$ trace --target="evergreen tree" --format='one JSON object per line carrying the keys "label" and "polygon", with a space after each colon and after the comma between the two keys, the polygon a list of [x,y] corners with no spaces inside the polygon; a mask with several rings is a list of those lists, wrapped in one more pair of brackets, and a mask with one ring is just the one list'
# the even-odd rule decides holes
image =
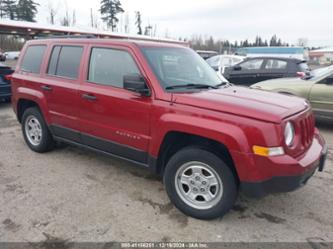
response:
{"label": "evergreen tree", "polygon": [[275,35],[273,35],[270,41],[270,46],[277,46],[277,42],[278,44],[277,40],[277,36]]}
{"label": "evergreen tree", "polygon": [[5,16],[6,12],[5,14],[4,0],[0,0],[0,17],[1,19]]}
{"label": "evergreen tree", "polygon": [[17,19],[22,21],[26,21],[35,22],[35,18],[38,11],[37,12],[37,7],[39,4],[34,2],[33,0],[19,0],[17,6]]}
{"label": "evergreen tree", "polygon": [[142,35],[142,24],[141,15],[140,11],[136,11],[135,13],[136,17],[136,19],[135,23],[138,29],[138,30],[137,34]]}
{"label": "evergreen tree", "polygon": [[1,2],[2,7],[1,12],[1,18],[3,17],[7,17],[11,20],[15,20],[15,19],[17,15],[17,5],[15,0],[2,0]]}
{"label": "evergreen tree", "polygon": [[113,32],[117,26],[117,24],[119,20],[117,17],[117,14],[121,13],[125,12],[124,11],[119,0],[101,0],[101,6],[100,11],[102,16],[102,20],[107,23],[107,25]]}

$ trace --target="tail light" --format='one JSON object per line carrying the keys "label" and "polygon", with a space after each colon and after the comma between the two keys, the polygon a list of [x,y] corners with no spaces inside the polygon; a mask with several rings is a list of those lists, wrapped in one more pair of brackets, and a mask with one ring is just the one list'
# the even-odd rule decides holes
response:
{"label": "tail light", "polygon": [[304,72],[297,72],[296,75],[297,77],[301,77],[302,78],[306,76],[306,73]]}

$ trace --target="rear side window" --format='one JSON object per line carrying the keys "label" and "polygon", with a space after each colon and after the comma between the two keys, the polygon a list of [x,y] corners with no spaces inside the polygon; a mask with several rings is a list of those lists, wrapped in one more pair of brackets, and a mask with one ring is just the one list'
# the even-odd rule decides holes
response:
{"label": "rear side window", "polygon": [[279,70],[286,69],[287,67],[287,62],[282,60],[270,59],[266,61],[265,69],[272,69]]}
{"label": "rear side window", "polygon": [[46,45],[31,45],[33,46],[29,46],[26,51],[21,64],[21,69],[28,72],[33,73],[39,74],[44,54],[46,49]]}
{"label": "rear side window", "polygon": [[75,79],[77,79],[78,75],[79,68],[83,51],[83,47],[79,46],[54,46],[51,57],[49,63],[48,71],[47,73],[51,75],[53,75],[65,77]]}
{"label": "rear side window", "polygon": [[140,74],[139,70],[135,62],[132,57],[128,52],[120,50],[105,48],[92,48],[90,59],[88,81],[90,82],[113,86],[116,87],[123,88],[123,79],[124,75],[131,74]]}

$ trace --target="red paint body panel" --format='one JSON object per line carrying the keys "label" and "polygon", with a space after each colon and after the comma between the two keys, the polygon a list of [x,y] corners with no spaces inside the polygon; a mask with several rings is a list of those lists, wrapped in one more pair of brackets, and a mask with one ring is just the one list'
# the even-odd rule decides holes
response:
{"label": "red paint body panel", "polygon": [[[13,108],[16,113],[19,99],[25,99],[35,101],[41,109],[48,124],[62,126],[99,138],[142,151],[147,152],[150,156],[158,158],[163,140],[169,132],[182,132],[214,140],[226,146],[230,153],[240,180],[250,182],[267,180],[275,176],[285,176],[301,174],[313,168],[320,158],[325,143],[315,128],[308,136],[309,143],[301,143],[302,135],[301,122],[305,119],[309,120],[308,125],[313,121],[313,116],[309,107],[304,104],[304,99],[239,87],[232,87],[215,90],[209,90],[193,93],[169,93],[162,88],[141,51],[139,46],[164,46],[168,47],[176,45],[157,43],[145,43],[116,40],[76,39],[66,40],[40,40],[28,42],[22,52],[23,55],[27,46],[34,44],[44,44],[48,46],[40,76],[20,71],[20,60],[12,79],[13,97]],[[152,95],[148,97],[123,89],[109,86],[98,85],[87,81],[89,56],[92,47],[107,47],[125,50],[133,57],[141,73],[145,78]],[[69,44],[82,45],[84,49],[78,80],[73,80],[46,75],[47,65],[54,44]],[[283,146],[286,152],[284,156],[268,157],[255,156],[252,152],[252,145],[271,147]],[[285,147],[283,131],[287,120],[296,123],[296,145],[291,148]],[[89,101],[82,98],[81,94],[93,94],[97,97],[97,101]],[[53,92],[45,92],[41,91],[41,85],[48,85],[53,87]]]}

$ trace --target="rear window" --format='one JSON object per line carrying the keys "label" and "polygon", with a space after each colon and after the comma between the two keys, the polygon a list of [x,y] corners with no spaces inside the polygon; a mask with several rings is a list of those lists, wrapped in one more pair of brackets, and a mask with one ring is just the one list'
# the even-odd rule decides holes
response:
{"label": "rear window", "polygon": [[301,72],[305,72],[310,71],[310,69],[308,65],[306,64],[308,63],[303,62],[298,64],[299,70]]}
{"label": "rear window", "polygon": [[53,75],[65,77],[75,79],[77,79],[80,64],[83,50],[83,47],[79,46],[54,46],[51,57],[49,63],[48,71],[47,73],[51,75]]}
{"label": "rear window", "polygon": [[42,62],[43,57],[46,49],[46,45],[32,45],[34,46],[29,46],[26,51],[21,64],[21,69],[28,72],[33,73],[39,74]]}

